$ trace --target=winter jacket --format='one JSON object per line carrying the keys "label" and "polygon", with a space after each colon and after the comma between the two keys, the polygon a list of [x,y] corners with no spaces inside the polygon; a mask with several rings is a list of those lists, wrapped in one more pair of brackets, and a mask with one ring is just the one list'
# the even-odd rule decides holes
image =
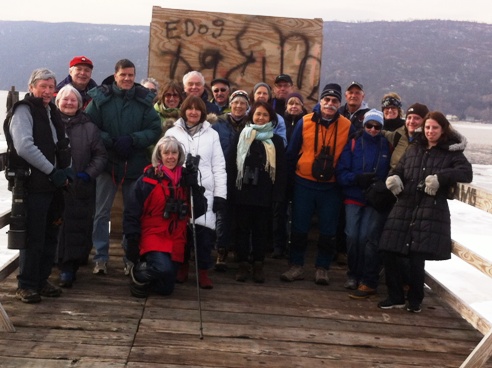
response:
{"label": "winter jacket", "polygon": [[174,125],[175,121],[179,119],[180,115],[180,111],[179,108],[166,108],[161,102],[157,102],[154,104],[154,108],[157,112],[161,120],[162,126],[162,135],[164,135],[166,131]]}
{"label": "winter jacket", "polygon": [[409,137],[406,126],[403,126],[392,132],[383,129],[382,133],[386,138],[393,146],[393,152],[391,157],[390,164],[391,169],[394,169],[411,143],[421,134],[421,129],[415,132],[413,136]]}
{"label": "winter jacket", "polygon": [[[149,252],[154,251],[169,253],[173,261],[183,262],[186,239],[186,230],[190,212],[188,191],[182,178],[176,187],[172,185],[171,180],[163,173],[157,176],[155,167],[150,166],[145,169],[144,173],[133,185],[133,195],[125,209],[124,228],[125,235],[129,238],[138,238],[141,257]],[[178,212],[170,209],[174,207]],[[179,205],[172,205],[179,202]]]}
{"label": "winter jacket", "polygon": [[212,210],[215,197],[227,198],[227,177],[225,167],[225,161],[220,142],[218,133],[213,129],[208,121],[204,121],[202,127],[195,133],[193,137],[189,135],[186,129],[184,120],[180,117],[176,122],[173,128],[167,130],[165,136],[173,136],[183,144],[186,156],[189,152],[194,156],[200,155],[198,179],[199,184],[205,188],[205,196],[208,202],[207,212],[202,216],[198,217],[195,221],[196,225],[201,225],[215,230],[216,215]]}
{"label": "winter jacket", "polygon": [[51,103],[47,106],[43,105],[43,100],[27,94],[23,100],[19,101],[13,106],[11,119],[7,118],[5,123],[4,130],[10,150],[9,155],[9,172],[18,169],[29,170],[30,172],[26,185],[29,192],[53,192],[57,189],[48,176],[54,168],[68,168],[71,164],[71,157],[69,145],[65,133],[65,129],[58,110],[55,105]]}
{"label": "winter jacket", "polygon": [[[119,89],[114,82],[112,85],[102,85],[88,92],[93,99],[86,108],[86,112],[101,131],[104,144],[108,152],[108,160],[105,170],[113,176],[116,182],[126,179],[136,179],[141,175],[142,171],[150,162],[146,151],[147,147],[156,143],[162,132],[160,119],[153,107],[153,94],[147,89],[137,84],[127,91]],[[126,158],[119,156],[115,150],[114,143],[115,139],[129,135],[133,141],[131,154]]]}
{"label": "winter jacket", "polygon": [[[257,181],[249,179],[244,180],[240,189],[237,188],[236,181],[238,170],[236,162],[237,150],[233,151],[228,158],[228,167],[230,167],[227,173],[228,177],[228,193],[233,204],[270,208],[273,202],[281,202],[285,200],[286,180],[286,170],[285,151],[282,138],[275,133],[271,139],[275,147],[275,179],[273,183],[267,170],[265,170],[266,158],[266,152],[263,142],[256,140],[252,142],[243,165],[249,168],[249,173],[253,174],[257,171]],[[234,148],[237,147],[238,137],[237,137],[234,144]]]}
{"label": "winter jacket", "polygon": [[237,144],[237,139],[240,133],[246,124],[247,116],[245,116],[237,122],[230,114],[224,114],[219,117],[218,121],[213,124],[212,123],[212,127],[219,135],[220,142],[226,162],[226,166],[229,164],[227,159],[235,148],[234,143],[235,141]]}
{"label": "winter jacket", "polygon": [[[473,174],[471,165],[463,154],[463,147],[458,144],[457,136],[454,136],[447,141],[429,149],[421,136],[415,144],[410,145],[395,169],[391,171],[389,175],[399,175],[405,188],[398,196],[398,200],[389,214],[380,242],[380,250],[394,252],[406,255],[410,252],[422,253],[428,260],[442,260],[449,259],[451,255],[451,240],[450,213],[447,200],[448,190],[458,182],[468,183],[472,181]],[[418,188],[419,184],[424,182],[427,176],[436,174],[440,185],[436,196],[427,195],[423,190]]]}
{"label": "winter jacket", "polygon": [[283,117],[285,122],[286,128],[286,133],[287,141],[289,142],[296,123],[303,118],[303,116],[307,114],[307,112],[303,107],[303,111],[301,114],[297,115],[292,115],[285,112]]}
{"label": "winter jacket", "polygon": [[95,196],[96,190],[95,179],[104,169],[107,159],[107,153],[101,138],[99,129],[93,124],[85,113],[79,111],[75,116],[71,117],[61,114],[62,120],[65,124],[67,134],[71,142],[72,162],[72,168],[75,173],[86,172],[90,178],[88,182],[76,176],[74,182],[70,185],[70,190],[64,191],[64,197],[65,205],[58,247],[58,258],[60,264],[75,260],[81,262],[87,259],[92,243],[92,225],[95,206]]}
{"label": "winter jacket", "polygon": [[339,108],[339,113],[346,118],[350,120],[356,131],[358,131],[362,129],[363,125],[363,121],[365,113],[370,110],[366,102],[363,101],[359,109],[352,113],[349,112],[347,104],[344,105]]}
{"label": "winter jacket", "polygon": [[[84,90],[81,90],[77,89],[77,90],[81,95],[83,101],[82,110],[83,108],[84,110],[91,100],[92,98],[87,92],[93,88],[97,87],[97,83],[91,78],[88,84]],[[72,84],[73,85],[72,81],[72,77],[69,75],[57,85],[55,90],[54,97],[55,98],[57,94],[64,86],[68,84]]]}
{"label": "winter jacket", "polygon": [[365,131],[362,132],[348,141],[339,159],[336,169],[336,182],[341,185],[344,193],[345,200],[352,201],[365,205],[366,203],[364,192],[364,188],[359,187],[356,181],[357,175],[365,173],[375,173],[375,179],[385,180],[389,170],[389,163],[391,155],[389,142],[380,134],[373,137]]}

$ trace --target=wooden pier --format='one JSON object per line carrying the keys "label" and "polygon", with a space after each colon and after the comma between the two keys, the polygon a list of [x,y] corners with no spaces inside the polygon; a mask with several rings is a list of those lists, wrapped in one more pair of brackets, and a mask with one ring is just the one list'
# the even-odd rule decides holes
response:
{"label": "wooden pier", "polygon": [[[286,260],[267,259],[265,264],[267,279],[266,284],[239,283],[234,280],[235,264],[231,262],[228,273],[211,272],[214,290],[200,290],[204,338],[200,340],[200,329],[196,286],[194,275],[186,284],[179,284],[171,297],[152,295],[146,299],[133,298],[128,291],[129,279],[123,272],[121,247],[116,242],[112,245],[108,276],[93,275],[91,264],[82,268],[72,289],[65,289],[61,298],[44,298],[40,304],[25,304],[15,299],[16,271],[0,283],[0,300],[17,332],[0,332],[0,367],[124,367],[139,368],[162,367],[263,367],[274,368],[297,367],[358,367],[459,367],[484,336],[429,289],[426,294],[420,315],[409,313],[404,310],[379,310],[376,302],[385,297],[385,287],[381,286],[378,295],[366,300],[351,300],[343,286],[346,268],[335,264],[330,271],[331,285],[319,286],[313,283],[314,271],[310,262],[306,279],[292,283],[279,281],[279,274],[287,268]],[[53,282],[59,273],[54,269]],[[483,367],[492,367],[489,361]]]}

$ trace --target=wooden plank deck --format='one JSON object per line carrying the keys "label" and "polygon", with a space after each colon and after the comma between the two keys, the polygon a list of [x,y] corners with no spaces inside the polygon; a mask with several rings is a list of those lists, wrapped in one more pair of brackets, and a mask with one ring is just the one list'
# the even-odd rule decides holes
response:
{"label": "wooden plank deck", "polygon": [[[43,300],[40,304],[28,305],[15,300],[16,272],[0,283],[0,300],[16,329],[14,333],[0,331],[0,367],[124,367],[139,368],[164,367],[359,367],[459,367],[483,336],[428,289],[421,314],[412,314],[402,310],[381,311],[375,304],[386,295],[384,286],[380,287],[380,294],[368,300],[350,300],[344,287],[345,269],[335,265],[330,272],[331,286],[318,286],[313,283],[313,271],[305,280],[292,283],[280,282],[278,275],[287,268],[285,260],[267,259],[265,266],[267,277],[265,285],[234,282],[234,268],[225,273],[211,272],[215,287],[211,290],[201,290],[204,339],[200,340],[199,319],[196,286],[193,276],[187,284],[177,285],[174,295],[167,297],[154,295],[142,300],[131,297],[128,288],[129,280],[123,273],[120,248],[115,242],[111,247],[112,257],[107,276],[92,275],[92,266],[82,267],[73,288],[64,290],[63,297]],[[484,367],[492,367],[491,361]]]}

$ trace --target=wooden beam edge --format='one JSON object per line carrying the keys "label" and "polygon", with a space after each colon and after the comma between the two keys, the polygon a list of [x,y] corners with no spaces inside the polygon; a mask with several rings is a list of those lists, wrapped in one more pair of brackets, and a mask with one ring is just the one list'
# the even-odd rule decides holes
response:
{"label": "wooden beam edge", "polygon": [[477,253],[471,250],[465,246],[458,242],[452,240],[452,253],[459,257],[461,259],[477,269],[487,276],[492,277],[492,266],[491,261],[487,260]]}
{"label": "wooden beam edge", "polygon": [[492,330],[492,324],[478,312],[471,307],[436,279],[426,271],[426,283],[431,289],[434,292],[457,312],[476,329],[485,335]]}

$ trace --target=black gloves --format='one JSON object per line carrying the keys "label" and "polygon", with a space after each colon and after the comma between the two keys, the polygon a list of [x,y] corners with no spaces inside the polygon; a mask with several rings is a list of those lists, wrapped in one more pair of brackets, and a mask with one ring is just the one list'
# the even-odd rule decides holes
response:
{"label": "black gloves", "polygon": [[117,155],[121,158],[126,160],[131,154],[132,152],[133,138],[129,135],[123,135],[125,136],[120,136],[116,138],[113,138],[113,147]]}
{"label": "black gloves", "polygon": [[70,167],[68,167],[64,169],[64,172],[66,176],[69,181],[69,183],[73,183],[75,178],[75,174],[72,168]]}
{"label": "black gloves", "polygon": [[127,243],[126,254],[126,258],[130,261],[135,265],[137,264],[140,258],[139,239],[137,236],[133,236],[126,239]]}
{"label": "black gloves", "polygon": [[213,207],[212,209],[214,213],[224,210],[226,207],[226,199],[225,199],[221,197],[214,197]]}
{"label": "black gloves", "polygon": [[375,173],[362,173],[364,174],[360,174],[356,175],[355,180],[356,184],[363,189],[367,188],[368,187],[374,182],[375,178]]}
{"label": "black gloves", "polygon": [[184,180],[184,184],[189,187],[193,187],[194,190],[198,185],[198,173],[197,171],[193,171],[189,169],[185,167],[184,166],[182,175]]}

